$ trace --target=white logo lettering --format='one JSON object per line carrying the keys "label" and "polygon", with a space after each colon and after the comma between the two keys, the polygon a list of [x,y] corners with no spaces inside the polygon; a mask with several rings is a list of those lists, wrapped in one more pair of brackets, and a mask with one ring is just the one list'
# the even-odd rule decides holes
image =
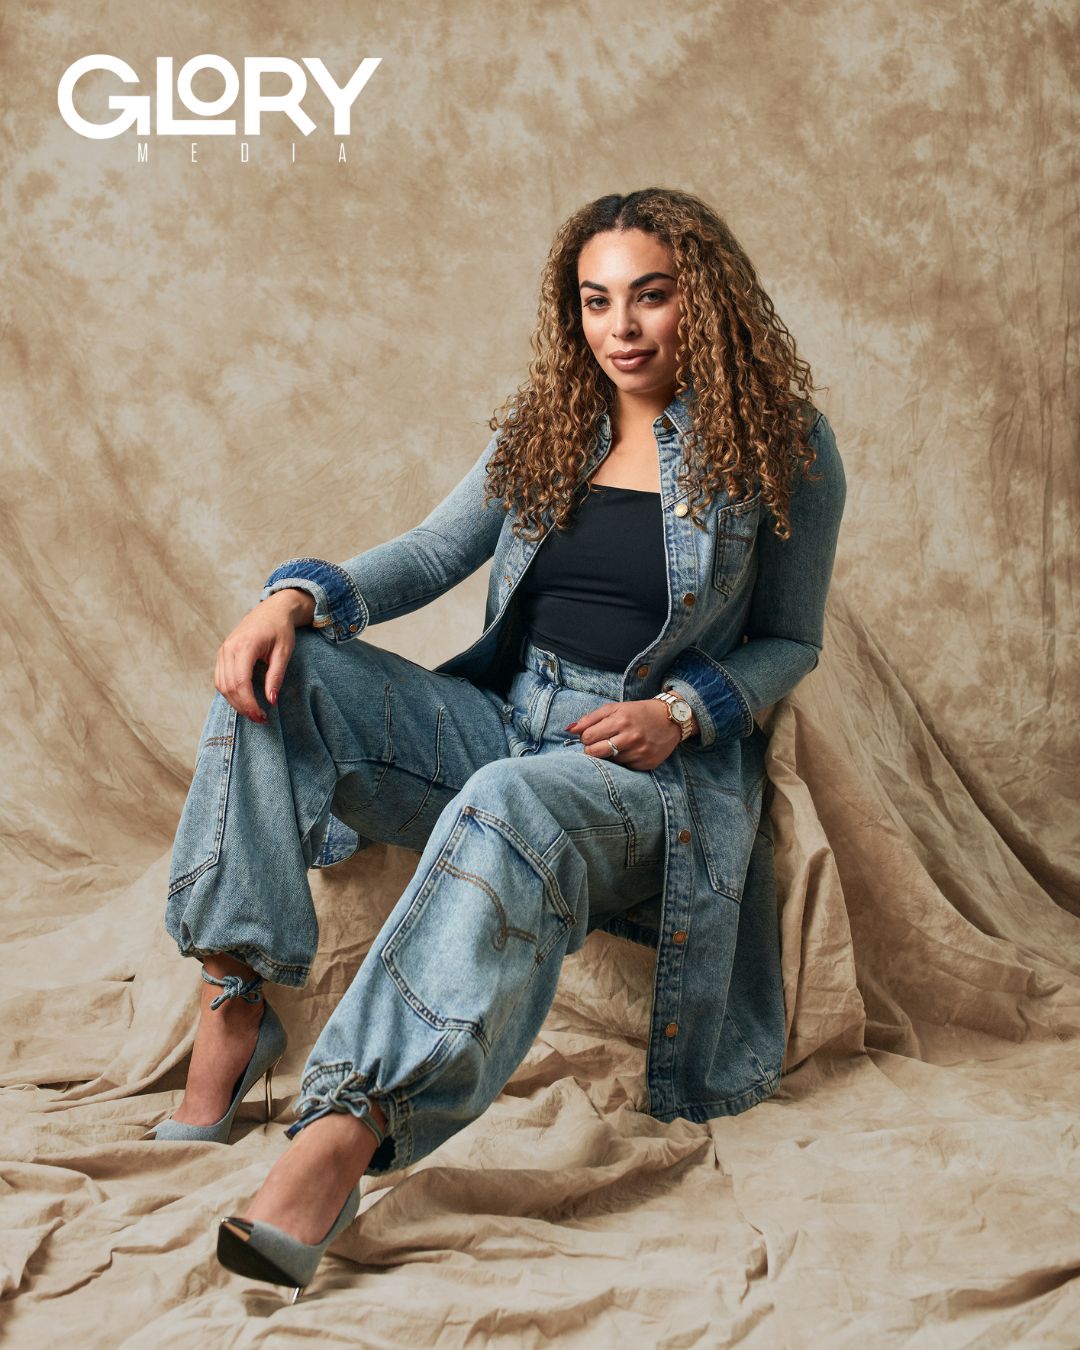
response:
{"label": "white logo lettering", "polygon": [[[310,74],[332,109],[334,136],[350,135],[352,106],[383,58],[365,57],[344,86],[338,84],[318,57],[303,58],[303,65],[284,57],[245,57],[243,80],[243,135],[260,135],[262,113],[281,112],[307,137],[318,125],[301,106]],[[219,116],[234,107],[240,98],[241,80],[234,66],[222,57],[207,53],[189,59],[173,79],[173,57],[157,57],[154,106],[157,135],[235,136],[236,120]],[[79,114],[74,105],[74,90],[80,79],[90,71],[107,71],[126,84],[138,84],[141,78],[125,61],[107,54],[95,54],[76,59],[61,76],[57,91],[58,108],[67,126],[83,137],[100,140],[118,137],[133,126],[140,137],[151,133],[151,95],[110,93],[107,105],[118,114],[107,122],[91,122]],[[222,92],[213,100],[200,99],[193,91],[194,77],[203,70],[214,71],[222,80]],[[263,74],[285,74],[291,83],[287,93],[270,95],[261,90]],[[194,117],[174,116],[174,86],[179,105]]]}
{"label": "white logo lettering", "polygon": [[115,95],[109,96],[109,108],[123,110],[120,115],[109,123],[93,124],[82,118],[75,110],[72,95],[76,83],[88,70],[103,69],[111,72],[127,83],[139,83],[139,77],[129,64],[111,56],[98,54],[79,58],[63,73],[58,88],[58,103],[61,114],[68,125],[80,135],[93,139],[107,139],[121,134],[135,124],[138,135],[148,135],[150,131],[149,99],[145,96]]}

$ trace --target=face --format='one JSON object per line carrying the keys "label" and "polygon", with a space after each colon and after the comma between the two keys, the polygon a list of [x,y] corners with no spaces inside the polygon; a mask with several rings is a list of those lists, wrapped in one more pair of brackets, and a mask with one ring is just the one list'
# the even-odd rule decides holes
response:
{"label": "face", "polygon": [[580,251],[577,268],[583,330],[595,358],[621,394],[646,397],[663,409],[674,395],[676,380],[676,341],[681,302],[676,289],[674,258],[670,246],[655,236],[637,229],[606,232],[593,236]]}

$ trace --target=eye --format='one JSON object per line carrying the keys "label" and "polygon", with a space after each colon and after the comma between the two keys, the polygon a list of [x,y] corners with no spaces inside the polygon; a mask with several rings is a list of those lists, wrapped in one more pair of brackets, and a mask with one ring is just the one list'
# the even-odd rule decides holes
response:
{"label": "eye", "polygon": [[589,309],[594,309],[597,303],[601,304],[605,303],[604,297],[600,296],[594,296],[585,302],[584,308]]}
{"label": "eye", "polygon": [[661,290],[653,290],[642,293],[641,299],[646,299],[650,297],[653,297],[659,301],[662,302],[667,299],[667,293]]}

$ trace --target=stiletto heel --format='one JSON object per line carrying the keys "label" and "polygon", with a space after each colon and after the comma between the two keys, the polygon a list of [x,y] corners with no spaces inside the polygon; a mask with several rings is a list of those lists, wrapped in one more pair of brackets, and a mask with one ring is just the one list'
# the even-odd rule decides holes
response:
{"label": "stiletto heel", "polygon": [[222,1002],[238,997],[249,1003],[264,1002],[264,1010],[255,1047],[251,1057],[235,1084],[229,1108],[220,1120],[209,1125],[188,1124],[168,1118],[157,1125],[147,1137],[159,1140],[177,1140],[228,1143],[234,1118],[239,1105],[259,1079],[266,1075],[265,1098],[268,1124],[272,1117],[272,1072],[287,1048],[288,1038],[279,1018],[261,993],[262,978],[257,976],[246,982],[234,975],[226,975],[222,980],[210,975],[203,969],[202,980],[222,987],[224,992],[211,1001],[210,1008],[214,1011]]}
{"label": "stiletto heel", "polygon": [[300,1242],[274,1225],[260,1221],[246,1221],[231,1215],[220,1221],[216,1254],[219,1262],[228,1269],[246,1277],[292,1288],[291,1302],[295,1303],[301,1291],[310,1283],[323,1256],[334,1238],[353,1221],[359,1209],[360,1189],[359,1184],[350,1193],[329,1231],[321,1242],[313,1244]]}
{"label": "stiletto heel", "polygon": [[266,1070],[265,1081],[265,1104],[266,1124],[270,1124],[273,1117],[273,1105],[272,1082],[275,1065],[271,1064]]}

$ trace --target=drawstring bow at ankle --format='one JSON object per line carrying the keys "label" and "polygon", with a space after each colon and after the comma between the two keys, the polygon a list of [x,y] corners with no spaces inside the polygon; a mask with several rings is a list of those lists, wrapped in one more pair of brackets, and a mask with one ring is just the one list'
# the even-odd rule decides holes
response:
{"label": "drawstring bow at ankle", "polygon": [[246,982],[237,976],[229,974],[220,979],[209,974],[203,969],[201,973],[203,981],[222,987],[224,992],[214,998],[210,1004],[211,1010],[215,1010],[223,1003],[238,996],[246,1002],[254,1004],[261,1000],[260,990],[263,982],[262,976],[256,976]]}

